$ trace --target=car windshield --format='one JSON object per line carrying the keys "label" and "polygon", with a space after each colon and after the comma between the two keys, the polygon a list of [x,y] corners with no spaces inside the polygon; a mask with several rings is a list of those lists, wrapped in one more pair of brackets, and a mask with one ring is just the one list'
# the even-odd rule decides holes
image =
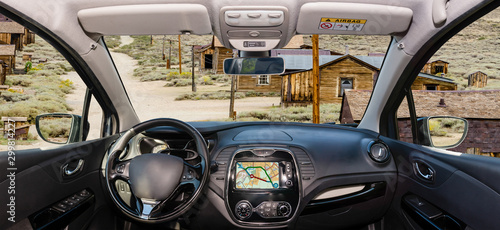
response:
{"label": "car windshield", "polygon": [[[104,38],[135,110],[141,121],[161,117],[169,117],[189,121],[271,121],[294,122],[312,122],[312,38],[307,35],[296,35],[284,48],[271,50],[270,55],[285,58],[285,73],[280,75],[232,76],[223,74],[223,59],[237,57],[238,51],[224,47],[215,36],[208,35],[204,36],[192,35],[170,36],[156,35],[154,36],[108,36]],[[321,79],[320,98],[320,123],[339,123],[342,99],[345,91],[352,90],[372,90],[382,64],[391,36],[384,36],[320,35],[319,40],[319,62]],[[234,83],[234,104],[231,99],[231,87]]]}

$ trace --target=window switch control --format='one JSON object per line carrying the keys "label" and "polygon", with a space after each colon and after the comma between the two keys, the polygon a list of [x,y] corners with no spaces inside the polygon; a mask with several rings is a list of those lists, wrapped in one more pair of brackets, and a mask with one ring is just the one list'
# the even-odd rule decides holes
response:
{"label": "window switch control", "polygon": [[442,211],[435,207],[425,200],[415,195],[409,195],[405,196],[404,201],[414,209],[429,219],[432,219],[442,215]]}

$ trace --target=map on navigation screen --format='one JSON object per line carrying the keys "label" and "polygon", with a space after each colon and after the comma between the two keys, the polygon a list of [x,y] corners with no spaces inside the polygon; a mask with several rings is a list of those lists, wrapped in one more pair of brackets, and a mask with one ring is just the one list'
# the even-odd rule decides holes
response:
{"label": "map on navigation screen", "polygon": [[235,183],[237,189],[274,189],[279,188],[279,170],[280,170],[278,162],[236,162],[236,176]]}

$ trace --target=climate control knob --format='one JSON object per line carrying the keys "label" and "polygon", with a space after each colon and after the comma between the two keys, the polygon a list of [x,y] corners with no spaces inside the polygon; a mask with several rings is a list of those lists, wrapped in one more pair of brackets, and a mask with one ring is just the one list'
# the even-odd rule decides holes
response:
{"label": "climate control knob", "polygon": [[290,215],[291,211],[291,205],[287,202],[280,202],[277,207],[277,216],[279,216],[286,217]]}
{"label": "climate control knob", "polygon": [[248,201],[244,200],[242,200],[236,204],[235,212],[237,217],[242,220],[249,219],[253,212],[253,208],[252,206]]}

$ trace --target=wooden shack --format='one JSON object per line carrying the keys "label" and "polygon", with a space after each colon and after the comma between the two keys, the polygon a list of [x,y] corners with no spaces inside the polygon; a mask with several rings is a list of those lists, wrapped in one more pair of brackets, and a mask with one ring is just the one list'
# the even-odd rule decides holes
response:
{"label": "wooden shack", "polygon": [[[320,103],[341,103],[344,90],[354,89],[357,90],[372,90],[379,73],[384,57],[382,56],[353,56],[348,54],[343,56],[332,56],[320,57]],[[308,65],[309,60],[311,68],[303,70],[288,72],[282,74],[282,102],[286,106],[312,103],[312,57],[304,57],[304,60],[294,57],[293,59],[286,57],[284,63],[296,63],[301,66]],[[412,86],[412,89],[437,90],[455,90],[457,86],[451,79],[420,73]],[[325,63],[329,59],[331,60]]]}
{"label": "wooden shack", "polygon": [[201,69],[211,72],[215,74],[224,74],[223,67],[223,63],[224,59],[233,57],[233,50],[225,47],[222,44],[214,35],[212,41],[210,44],[201,47],[201,48],[195,52],[199,53],[199,57],[201,65]]}
{"label": "wooden shack", "polygon": [[439,76],[432,75],[424,73],[419,73],[417,77],[413,83],[411,87],[412,90],[435,90],[439,91],[452,90],[457,90],[457,84],[451,79]]}
{"label": "wooden shack", "polygon": [[468,86],[470,87],[484,88],[487,84],[488,75],[480,71],[478,71],[473,73],[468,76]]}
{"label": "wooden shack", "polygon": [[8,89],[8,85],[6,89],[2,88],[3,87],[6,80],[7,70],[8,65],[3,62],[5,61],[1,60],[0,61],[0,90],[6,90]]}
{"label": "wooden shack", "polygon": [[23,43],[25,46],[30,44],[35,43],[35,37],[36,37],[35,33],[34,33],[30,30],[26,28],[25,27],[24,37],[23,35],[24,40],[23,38]]}
{"label": "wooden shack", "polygon": [[[343,92],[348,89],[373,89],[373,80],[378,73],[378,68],[373,65],[359,59],[351,55],[346,55],[338,57],[333,56],[333,60],[324,64],[320,65],[320,103],[341,103]],[[308,69],[283,74],[283,82],[282,101],[286,106],[298,104],[307,104],[312,102],[312,92],[313,88],[312,69]]]}
{"label": "wooden shack", "polygon": [[[463,143],[459,146],[450,150],[461,152],[471,152],[477,154],[500,157],[500,144],[499,140],[500,136],[500,108],[498,102],[498,98],[500,98],[500,90],[462,91],[419,91],[413,91],[415,107],[417,117],[430,116],[452,116],[461,117],[467,119],[469,123],[469,131]],[[371,90],[350,90],[345,92],[339,119],[341,123],[359,123],[362,118],[371,95]],[[400,140],[407,142],[412,142],[411,126],[409,118],[408,102],[404,99],[397,113]]]}
{"label": "wooden shack", "polygon": [[[237,77],[237,90],[240,91],[272,92],[278,93],[281,91],[282,85],[281,87],[282,81],[281,76],[277,75],[267,75],[251,76],[241,75]],[[277,56],[290,54],[297,55],[312,55],[312,50],[307,48],[309,47],[304,44],[304,40],[302,35],[295,35],[289,42],[286,46],[280,49],[271,50],[271,56]],[[329,55],[331,51],[327,50],[321,50],[323,55]]]}
{"label": "wooden shack", "polygon": [[446,74],[448,73],[448,67],[449,63],[445,61],[441,60],[436,60],[434,61],[430,61],[426,63],[421,71],[423,73],[434,75],[443,73]]}
{"label": "wooden shack", "polygon": [[277,93],[281,91],[281,82],[282,84],[281,76],[277,75],[265,75],[249,76],[245,76],[237,76],[237,90],[245,92],[245,91],[268,92],[273,92]]}
{"label": "wooden shack", "polygon": [[[5,69],[5,73],[8,74],[12,73],[12,71],[15,67],[16,52],[15,45],[0,45],[0,60],[7,66],[3,66],[2,69]],[[3,83],[4,82],[0,82],[2,85]]]}
{"label": "wooden shack", "polygon": [[0,21],[0,44],[15,45],[15,49],[21,51],[23,50],[25,29],[23,26],[13,21]]}
{"label": "wooden shack", "polygon": [[[27,117],[2,117],[1,120],[2,121],[4,125],[3,134],[4,138],[8,139],[7,134],[13,133],[8,129],[12,129],[14,132],[16,141],[17,140],[25,140],[29,137],[28,136],[30,125],[28,121],[27,122]],[[14,126],[13,128],[11,125],[8,124],[13,124]]]}

